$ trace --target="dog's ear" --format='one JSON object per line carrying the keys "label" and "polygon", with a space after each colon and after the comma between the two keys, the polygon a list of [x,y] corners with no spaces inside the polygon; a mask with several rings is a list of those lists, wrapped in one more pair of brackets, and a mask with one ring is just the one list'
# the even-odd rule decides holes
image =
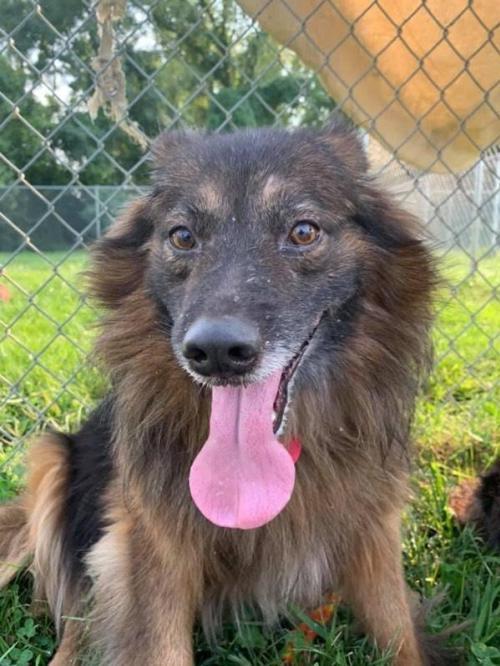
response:
{"label": "dog's ear", "polygon": [[380,248],[390,251],[396,251],[418,246],[425,240],[425,232],[418,220],[407,210],[398,204],[391,195],[378,186],[375,181],[362,186],[359,194],[356,212],[352,218],[356,225],[364,231],[371,240]]}
{"label": "dog's ear", "polygon": [[96,299],[98,303],[108,308],[115,308],[119,306],[123,299],[135,291],[143,282],[147,256],[148,252],[147,243],[153,232],[153,224],[151,212],[151,205],[147,197],[131,203],[109,229],[102,239],[96,242],[91,252],[91,266],[87,274],[90,294]]}
{"label": "dog's ear", "polygon": [[334,158],[347,170],[347,179],[354,183],[351,194],[356,202],[356,209],[352,218],[356,225],[364,231],[377,246],[390,250],[418,245],[423,236],[422,230],[416,219],[406,210],[368,174],[369,165],[359,130],[340,116],[335,116],[319,134],[320,141],[330,149]]}
{"label": "dog's ear", "polygon": [[169,164],[177,166],[186,159],[189,149],[201,136],[199,133],[192,131],[164,131],[156,138],[152,145],[149,157],[153,173],[157,178],[163,174]]}
{"label": "dog's ear", "polygon": [[335,115],[319,133],[319,140],[333,151],[334,156],[338,160],[357,178],[366,173],[368,169],[368,162],[359,130],[346,119]]}

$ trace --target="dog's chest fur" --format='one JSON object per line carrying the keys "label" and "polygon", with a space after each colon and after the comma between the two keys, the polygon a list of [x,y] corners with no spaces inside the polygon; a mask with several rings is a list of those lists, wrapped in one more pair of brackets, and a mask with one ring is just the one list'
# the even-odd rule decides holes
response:
{"label": "dog's chest fur", "polygon": [[343,578],[356,549],[376,537],[386,516],[403,503],[405,480],[392,478],[388,484],[387,472],[372,467],[370,474],[360,460],[357,468],[348,472],[344,469],[336,470],[333,465],[322,471],[311,469],[312,462],[306,455],[299,463],[296,486],[290,504],[276,519],[262,528],[247,531],[222,529],[211,525],[193,509],[186,518],[186,529],[182,530],[184,543],[178,547],[196,553],[194,566],[202,570],[203,586],[201,606],[201,618],[207,632],[212,634],[227,611],[238,618],[248,605],[257,609],[269,624],[293,605],[303,608],[314,607],[321,603],[325,594],[341,591]]}
{"label": "dog's chest fur", "polygon": [[[309,549],[305,549],[302,539],[286,539],[286,528],[281,535],[266,534],[259,539],[245,534],[235,535],[230,538],[220,540],[225,550],[205,559],[206,583],[202,614],[205,623],[217,622],[222,611],[228,608],[237,616],[245,605],[257,607],[266,621],[273,622],[279,613],[283,613],[290,603],[306,607],[316,605],[320,602],[323,594],[336,586],[335,573],[335,552],[326,540],[311,540]],[[307,529],[312,538],[315,529]]]}

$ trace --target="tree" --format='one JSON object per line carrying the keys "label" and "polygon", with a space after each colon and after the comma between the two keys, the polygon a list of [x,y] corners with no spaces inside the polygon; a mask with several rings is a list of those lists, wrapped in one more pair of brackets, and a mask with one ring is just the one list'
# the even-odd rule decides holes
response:
{"label": "tree", "polygon": [[[126,75],[130,117],[152,138],[164,127],[192,126],[226,130],[236,126],[256,126],[275,122],[288,123],[306,119],[310,123],[318,122],[334,105],[316,81],[291,54],[278,52],[278,47],[244,15],[233,0],[200,1],[171,0],[167,3],[148,0],[139,7],[129,2],[126,16],[118,30],[123,66]],[[86,184],[117,184],[123,182],[127,172],[133,171],[133,181],[142,182],[148,177],[145,165],[133,170],[143,156],[141,150],[101,112],[95,123],[90,120],[85,105],[93,87],[93,73],[90,65],[98,46],[96,23],[85,4],[77,0],[46,0],[39,13],[28,0],[3,0],[5,29],[13,35],[0,60],[0,122],[6,122],[0,140],[0,149],[19,170],[27,164],[26,178],[34,185],[68,183],[76,172],[80,181]],[[0,183],[5,184],[16,179],[17,174],[4,163],[0,168]],[[41,82],[53,86],[56,94],[41,86]],[[12,112],[21,97],[17,112]]]}
{"label": "tree", "polygon": [[[247,17],[233,0],[145,0],[142,4],[128,2],[126,15],[117,27],[118,51],[126,78],[130,117],[146,135],[153,137],[167,127],[193,127],[224,131],[237,127],[279,124],[318,123],[328,116],[334,105],[314,76],[302,66],[291,52],[283,51]],[[3,20],[6,37],[0,40],[0,151],[5,157],[0,163],[0,187],[27,180],[32,186],[82,184],[87,186],[98,185],[144,184],[148,181],[148,165],[142,150],[100,110],[95,122],[90,119],[86,106],[95,82],[91,64],[99,46],[96,19],[82,0],[46,0],[38,6],[27,0],[2,0]],[[19,194],[0,199],[0,209],[26,231],[31,228],[38,203],[27,210],[27,193],[18,188]],[[20,240],[3,224],[0,233],[0,247],[7,249]],[[76,203],[73,224],[80,229],[85,226],[85,208]],[[44,244],[50,241],[50,234],[40,227],[37,238]],[[67,235],[61,231],[58,243],[64,244]]]}

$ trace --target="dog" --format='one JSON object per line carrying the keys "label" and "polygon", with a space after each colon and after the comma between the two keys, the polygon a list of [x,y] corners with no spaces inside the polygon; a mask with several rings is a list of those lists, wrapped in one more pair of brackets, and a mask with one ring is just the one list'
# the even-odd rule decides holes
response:
{"label": "dog", "polygon": [[[30,450],[26,491],[0,511],[0,548],[3,583],[29,562],[34,575],[36,596],[45,598],[56,623],[61,643],[51,665],[74,664],[87,649],[97,650],[101,663],[115,665],[192,666],[192,631],[198,621],[212,637],[225,613],[237,619],[248,606],[270,624],[292,604],[313,608],[327,592],[339,592],[379,648],[391,651],[396,666],[419,666],[452,663],[423,633],[402,574],[400,516],[408,498],[411,451],[409,432],[417,389],[429,366],[433,292],[437,281],[435,264],[415,220],[370,178],[366,157],[356,131],[336,122],[322,129],[262,129],[217,135],[192,132],[163,133],[152,148],[153,185],[149,193],[131,205],[94,248],[89,278],[90,292],[104,311],[96,352],[110,379],[110,393],[76,434],[46,433]],[[88,625],[74,618],[91,617]]]}
{"label": "dog", "polygon": [[473,479],[466,479],[452,490],[449,500],[449,507],[460,525],[470,525],[486,543],[491,549],[500,551],[500,459],[498,459],[484,473]]}

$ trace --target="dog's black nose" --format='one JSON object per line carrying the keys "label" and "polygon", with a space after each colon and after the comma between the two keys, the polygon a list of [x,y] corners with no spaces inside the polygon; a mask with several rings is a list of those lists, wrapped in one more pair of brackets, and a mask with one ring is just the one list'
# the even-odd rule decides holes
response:
{"label": "dog's black nose", "polygon": [[200,318],[191,325],[184,338],[182,352],[193,370],[205,376],[212,376],[227,377],[243,374],[250,371],[255,366],[259,352],[261,343],[258,329],[250,323],[232,316],[226,316],[219,318]]}

